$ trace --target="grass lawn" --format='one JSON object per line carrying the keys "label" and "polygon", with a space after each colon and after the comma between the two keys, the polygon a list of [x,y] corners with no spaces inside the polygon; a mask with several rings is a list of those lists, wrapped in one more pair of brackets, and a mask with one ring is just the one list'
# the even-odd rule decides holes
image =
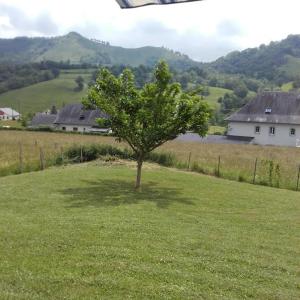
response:
{"label": "grass lawn", "polygon": [[248,299],[300,299],[300,202],[299,193],[283,190],[227,181],[211,177],[161,168],[153,165],[146,165],[142,193],[134,193],[133,186],[135,167],[120,164],[104,165],[98,162],[61,168],[54,168],[41,172],[0,178],[0,299]]}

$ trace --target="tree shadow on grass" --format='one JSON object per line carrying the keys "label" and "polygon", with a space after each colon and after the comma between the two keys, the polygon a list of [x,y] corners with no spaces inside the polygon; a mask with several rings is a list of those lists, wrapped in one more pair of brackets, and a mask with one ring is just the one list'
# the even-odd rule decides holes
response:
{"label": "tree shadow on grass", "polygon": [[70,204],[67,208],[79,208],[89,206],[97,207],[114,206],[137,204],[143,201],[155,203],[158,208],[166,209],[173,203],[179,203],[189,205],[195,205],[191,200],[184,196],[182,190],[179,188],[169,188],[161,187],[156,183],[151,182],[143,184],[141,191],[137,192],[134,188],[131,182],[119,180],[105,180],[105,179],[98,182],[88,181],[83,182],[84,187],[72,188],[61,191],[62,194],[66,195]]}

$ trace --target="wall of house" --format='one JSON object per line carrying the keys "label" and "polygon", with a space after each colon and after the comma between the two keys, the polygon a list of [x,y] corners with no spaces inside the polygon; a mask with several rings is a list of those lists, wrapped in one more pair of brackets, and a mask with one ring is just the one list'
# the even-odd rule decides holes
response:
{"label": "wall of house", "polygon": [[65,125],[61,124],[57,126],[56,129],[64,131],[73,132],[90,132],[92,128],[91,126],[72,125]]}
{"label": "wall of house", "polygon": [[[252,144],[267,145],[291,146],[295,147],[296,146],[300,147],[300,125],[276,124],[254,123],[233,122],[229,122],[228,127],[228,135],[239,136],[254,137]],[[269,133],[270,127],[275,127],[275,134],[273,135]],[[255,130],[256,126],[260,126],[260,132],[256,134]],[[290,132],[291,128],[295,128],[295,135],[291,135]]]}
{"label": "wall of house", "polygon": [[19,120],[19,116],[15,116],[13,117],[9,115],[3,114],[5,115],[0,115],[0,120],[14,120],[12,119],[16,120]]}

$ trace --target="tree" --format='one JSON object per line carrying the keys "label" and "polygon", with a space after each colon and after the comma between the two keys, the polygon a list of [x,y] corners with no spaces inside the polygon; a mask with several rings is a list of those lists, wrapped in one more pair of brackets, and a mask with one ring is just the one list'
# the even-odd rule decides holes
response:
{"label": "tree", "polygon": [[137,89],[134,83],[134,76],[131,70],[125,69],[118,78],[106,69],[101,70],[95,84],[89,91],[88,96],[83,103],[88,107],[97,107],[106,113],[110,116],[111,128],[114,134],[119,141],[126,141],[134,152],[137,160],[137,167],[136,188],[139,189],[141,184],[141,176],[143,163],[149,153],[166,142],[175,139],[179,134],[183,134],[190,130],[196,132],[203,137],[208,131],[208,121],[210,117],[211,111],[207,103],[202,100],[197,94],[199,91],[191,92],[187,93],[182,91],[179,83],[172,83],[172,77],[167,64],[161,61],[156,67],[154,73],[154,81],[150,83],[145,84],[141,90]]}
{"label": "tree", "polygon": [[83,90],[84,84],[84,80],[82,76],[78,76],[75,80],[75,81],[77,85],[77,86],[76,90],[79,91]]}

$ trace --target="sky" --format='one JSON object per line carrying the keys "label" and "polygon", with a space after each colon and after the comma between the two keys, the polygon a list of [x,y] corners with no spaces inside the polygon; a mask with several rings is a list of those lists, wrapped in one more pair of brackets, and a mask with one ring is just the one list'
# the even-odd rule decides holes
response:
{"label": "sky", "polygon": [[181,4],[154,6],[125,10],[120,9],[115,0],[86,0],[82,1],[58,0],[0,0],[0,38],[12,38],[18,36],[50,36],[64,35],[71,31],[75,31],[87,37],[108,41],[113,45],[134,48],[148,45],[153,46],[163,46],[189,55],[192,59],[200,61],[212,61],[234,50],[240,50],[283,39],[290,34],[300,34],[300,0],[207,0]]}

